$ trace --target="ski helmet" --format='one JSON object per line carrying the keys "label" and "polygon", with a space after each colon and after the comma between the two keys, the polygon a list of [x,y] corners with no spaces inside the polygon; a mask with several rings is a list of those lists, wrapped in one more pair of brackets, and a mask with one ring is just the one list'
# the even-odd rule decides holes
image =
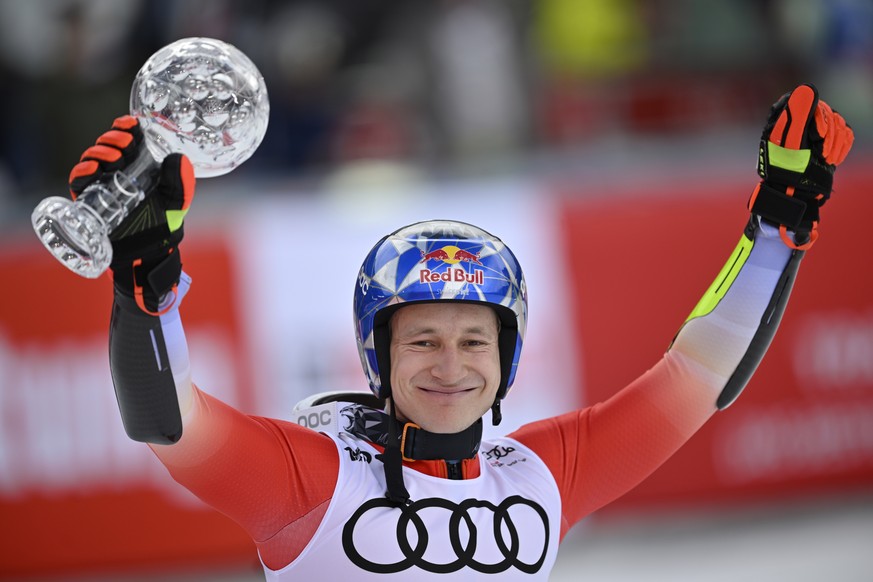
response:
{"label": "ski helmet", "polygon": [[372,391],[380,400],[390,396],[389,373],[390,368],[388,324],[392,313],[406,304],[451,301],[487,305],[494,309],[500,321],[500,331],[498,343],[501,366],[501,379],[496,402],[504,397],[514,382],[526,327],[527,315],[527,292],[522,270],[514,254],[500,239],[474,225],[450,220],[429,220],[405,226],[381,239],[366,256],[358,275],[354,296],[354,314],[357,345],[363,368]]}

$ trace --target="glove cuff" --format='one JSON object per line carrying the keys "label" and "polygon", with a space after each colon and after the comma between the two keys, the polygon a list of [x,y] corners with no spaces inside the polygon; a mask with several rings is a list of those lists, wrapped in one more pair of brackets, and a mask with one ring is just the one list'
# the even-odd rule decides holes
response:
{"label": "glove cuff", "polygon": [[806,201],[796,196],[790,196],[783,191],[773,187],[765,182],[761,182],[751,196],[748,206],[751,212],[774,224],[783,226],[795,231],[804,226],[808,227],[819,220],[819,205],[814,201]]}
{"label": "glove cuff", "polygon": [[[113,260],[111,266],[116,292],[134,299],[141,310],[150,315],[162,315],[172,304],[161,307],[163,301],[167,294],[174,291],[179,281],[182,267],[181,258],[178,246],[184,235],[182,227],[171,233],[167,233],[165,224],[160,227],[142,232],[116,242],[114,246]],[[156,237],[157,229],[162,229],[165,236]],[[144,248],[143,241],[157,241]],[[125,250],[135,251],[130,253]]]}
{"label": "glove cuff", "polygon": [[754,190],[748,202],[748,208],[755,215],[759,216],[765,221],[779,228],[780,236],[784,243],[791,248],[798,250],[809,250],[818,238],[819,209],[820,203],[818,199],[806,197],[802,198],[773,187],[767,183],[762,181]]}

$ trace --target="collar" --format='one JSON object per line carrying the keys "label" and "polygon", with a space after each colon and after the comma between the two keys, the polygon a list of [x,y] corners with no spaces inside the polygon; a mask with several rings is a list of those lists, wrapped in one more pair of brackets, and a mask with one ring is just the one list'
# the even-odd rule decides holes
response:
{"label": "collar", "polygon": [[[448,468],[448,463],[444,460],[403,460],[403,466],[429,476],[446,479],[449,479]],[[481,470],[479,455],[469,458],[460,460],[461,480],[474,479],[480,476]],[[371,444],[381,455],[385,453],[385,448],[372,442]]]}
{"label": "collar", "polygon": [[393,444],[390,429],[393,418],[383,411],[371,408],[361,404],[350,404],[341,409],[340,413],[345,422],[344,430],[352,434],[382,447],[393,445],[399,448],[403,461],[460,460],[476,458],[482,438],[482,419],[477,420],[473,425],[458,433],[446,434],[428,432],[414,423],[408,422],[394,430]]}

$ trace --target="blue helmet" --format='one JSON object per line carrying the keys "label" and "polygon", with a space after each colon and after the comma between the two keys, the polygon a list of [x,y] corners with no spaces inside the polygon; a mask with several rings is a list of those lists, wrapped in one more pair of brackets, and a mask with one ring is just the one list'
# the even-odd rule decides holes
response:
{"label": "blue helmet", "polygon": [[499,350],[501,365],[501,382],[497,394],[497,402],[504,397],[513,384],[522,347],[527,318],[527,292],[522,270],[514,254],[501,240],[476,226],[461,222],[445,220],[431,220],[405,226],[381,239],[366,256],[358,275],[354,296],[354,314],[357,345],[363,368],[372,391],[381,400],[391,395],[387,372],[384,378],[380,372],[390,370],[388,323],[393,312],[407,303],[452,301],[487,304],[495,310],[500,320]]}

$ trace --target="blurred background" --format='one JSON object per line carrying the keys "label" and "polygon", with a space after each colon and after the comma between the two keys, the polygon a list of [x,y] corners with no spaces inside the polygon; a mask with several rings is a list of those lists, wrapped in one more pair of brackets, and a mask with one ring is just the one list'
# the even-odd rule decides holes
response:
{"label": "blurred background", "polygon": [[873,291],[867,218],[873,214],[868,191],[873,180],[873,8],[872,0],[122,0],[0,0],[0,419],[0,580],[262,580],[254,548],[239,528],[176,486],[146,448],[125,438],[115,403],[105,350],[111,293],[108,278],[88,282],[66,271],[40,246],[29,224],[31,210],[46,195],[64,195],[69,168],[114,118],[127,112],[132,78],[151,53],[180,37],[209,36],[235,44],[258,65],[270,93],[270,126],[258,153],[229,176],[199,181],[196,203],[186,222],[185,267],[196,281],[183,309],[197,384],[248,412],[293,420],[292,407],[300,398],[322,390],[365,389],[350,324],[351,290],[359,264],[374,241],[403,224],[432,217],[476,222],[511,245],[526,269],[531,296],[530,330],[516,386],[507,402],[502,434],[525,422],[605,399],[655,363],[735,245],[747,215],[744,206],[755,183],[758,139],[771,102],[801,82],[810,82],[855,128],[856,146],[835,180],[834,200],[823,209],[822,239],[806,260],[779,335],[744,395],[638,489],[578,525],[565,540],[553,580],[869,580],[873,571]]}

